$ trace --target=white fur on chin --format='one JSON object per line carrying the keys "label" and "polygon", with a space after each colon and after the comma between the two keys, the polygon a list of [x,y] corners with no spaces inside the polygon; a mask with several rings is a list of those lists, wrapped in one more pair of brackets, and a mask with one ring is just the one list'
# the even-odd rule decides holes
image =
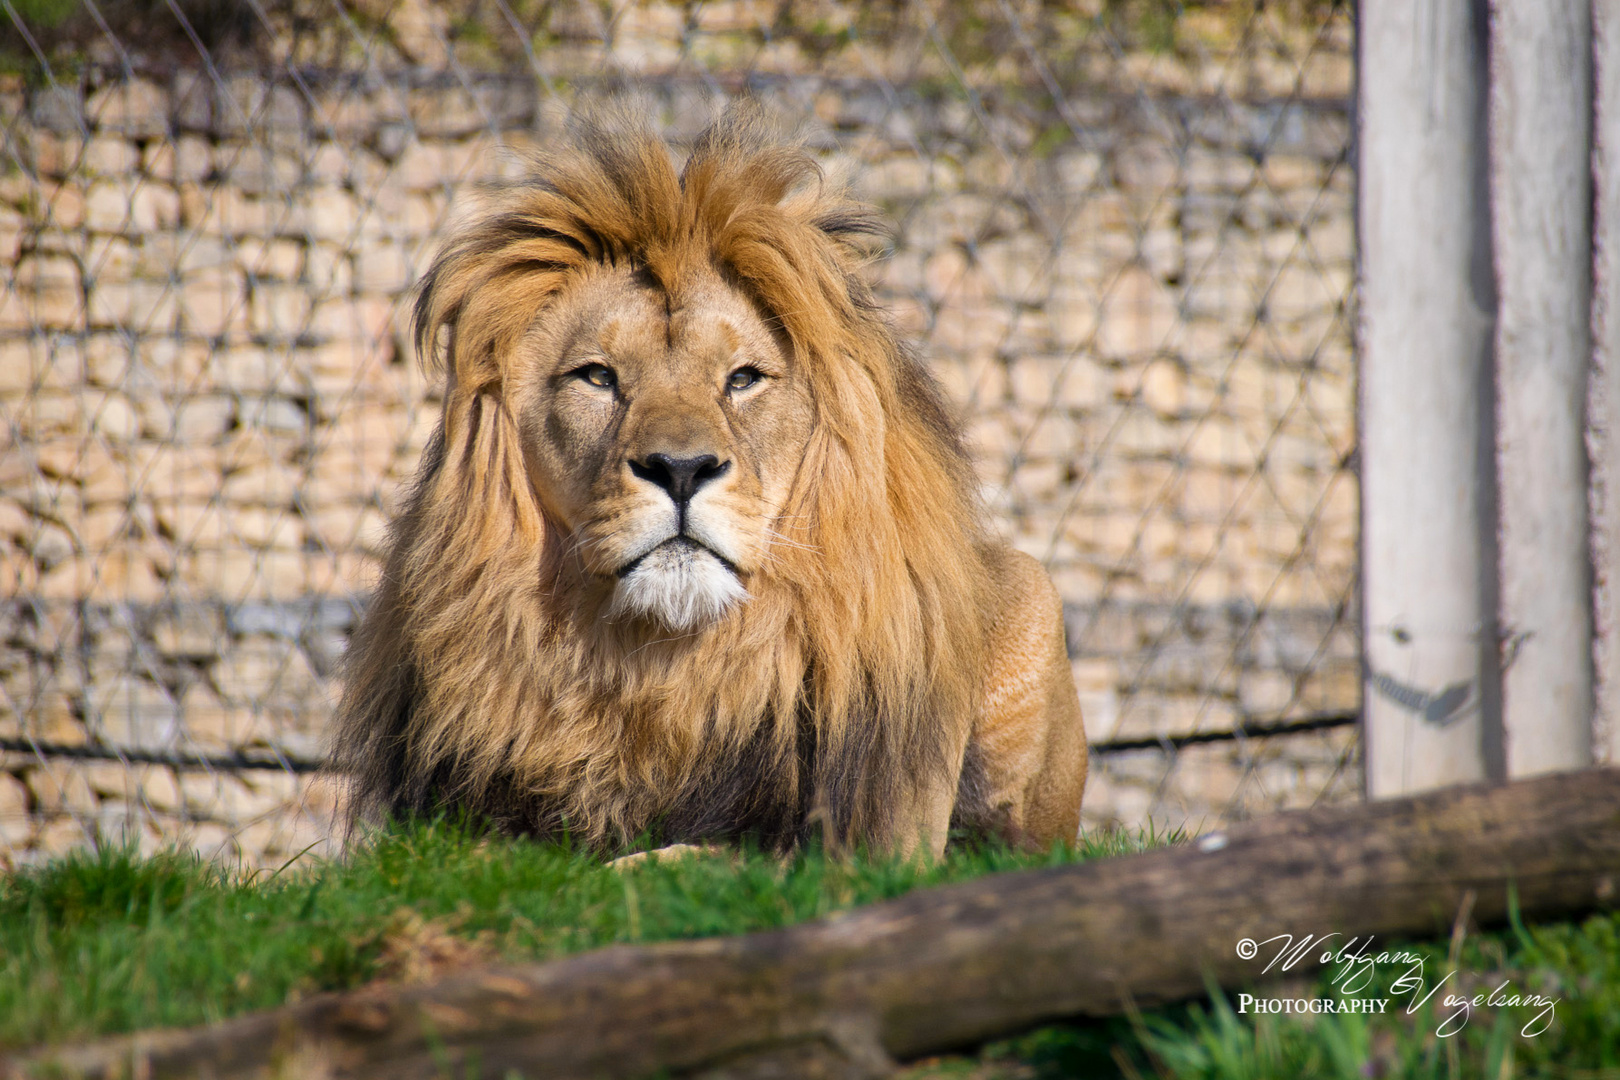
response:
{"label": "white fur on chin", "polygon": [[748,593],[736,576],[711,553],[690,543],[667,542],[646,555],[630,572],[617,582],[609,611],[613,617],[637,616],[651,618],[676,631],[689,632],[698,630],[719,618],[733,605],[747,599]]}

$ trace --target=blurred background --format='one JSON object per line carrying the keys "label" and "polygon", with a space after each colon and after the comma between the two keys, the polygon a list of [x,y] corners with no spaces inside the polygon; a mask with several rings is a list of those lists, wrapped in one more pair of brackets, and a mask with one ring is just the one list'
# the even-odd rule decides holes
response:
{"label": "blurred background", "polygon": [[638,91],[677,150],[744,89],[775,103],[893,224],[892,248],[871,274],[968,423],[997,529],[1047,565],[1064,598],[1069,647],[1095,756],[1084,823],[1198,830],[1283,807],[1361,798],[1355,311],[1354,12],[1344,3],[1133,0],[690,0],[0,0],[0,866],[122,836],[272,866],[328,841],[335,785],[318,772],[346,640],[374,583],[386,522],[435,422],[438,403],[410,348],[405,321],[411,291],[468,191],[515,168],[510,151],[545,147],[586,98]]}

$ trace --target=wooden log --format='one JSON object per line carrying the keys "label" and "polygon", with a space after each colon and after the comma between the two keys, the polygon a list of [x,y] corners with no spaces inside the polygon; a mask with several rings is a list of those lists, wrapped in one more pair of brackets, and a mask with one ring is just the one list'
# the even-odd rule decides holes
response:
{"label": "wooden log", "polygon": [[1430,936],[1448,929],[1468,896],[1478,922],[1500,922],[1508,911],[1510,884],[1526,917],[1568,916],[1612,900],[1620,883],[1620,770],[1600,769],[1496,786],[1477,786],[1343,808],[1285,813],[1203,837],[1192,845],[1061,868],[1010,874],[928,891],[789,929],[740,937],[600,950],[549,963],[476,970],[424,986],[377,986],[318,998],[198,1030],[149,1033],[12,1061],[0,1074],[111,1077],[322,1075],[400,1079],[437,1076],[634,1077],[649,1075],[874,1077],[900,1060],[1013,1032],[1053,1018],[1115,1014],[1129,1000],[1145,1006],[1200,994],[1207,975],[1230,987],[1253,979],[1258,965],[1238,957],[1237,942],[1285,933]]}

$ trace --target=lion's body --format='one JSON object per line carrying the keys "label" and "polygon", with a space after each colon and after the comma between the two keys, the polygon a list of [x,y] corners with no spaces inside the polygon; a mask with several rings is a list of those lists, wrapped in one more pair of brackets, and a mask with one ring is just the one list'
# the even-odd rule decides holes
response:
{"label": "lion's body", "polygon": [[939,850],[950,822],[1037,842],[1075,837],[1087,759],[1056,594],[1037,563],[985,539],[971,466],[931,378],[901,344],[859,277],[853,239],[876,228],[864,210],[818,189],[813,164],[731,120],[710,131],[678,174],[660,142],[630,125],[597,125],[572,149],[544,160],[443,251],[423,284],[416,324],[424,353],[447,358],[445,413],[403,514],[378,593],[352,644],[335,750],[353,777],[356,812],[420,813],[458,807],[515,832],[571,836],[605,849],[647,833],[667,842],[745,836],[786,848],[819,829],[830,843]]}

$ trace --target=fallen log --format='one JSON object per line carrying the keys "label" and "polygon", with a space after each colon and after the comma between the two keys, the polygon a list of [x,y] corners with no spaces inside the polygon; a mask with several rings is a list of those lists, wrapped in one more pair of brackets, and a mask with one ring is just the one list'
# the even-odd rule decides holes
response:
{"label": "fallen log", "polygon": [[656,1073],[718,1077],[881,1077],[899,1060],[971,1044],[1055,1018],[1116,1014],[1128,1000],[1144,1006],[1199,995],[1208,976],[1229,987],[1254,980],[1261,965],[1237,943],[1285,933],[1422,937],[1446,931],[1465,905],[1480,924],[1505,920],[1512,890],[1526,918],[1564,917],[1614,902],[1620,881],[1620,770],[1594,770],[1502,785],[1461,788],[1387,802],[1280,814],[1203,837],[1191,845],[1061,868],[1008,874],[920,893],[785,930],[730,938],[604,949],[548,963],[475,970],[423,986],[379,986],[323,996],[202,1029],[145,1033],[11,1061],[0,1074],[170,1077],[329,1076],[425,1079],[432,1076],[641,1077]]}

